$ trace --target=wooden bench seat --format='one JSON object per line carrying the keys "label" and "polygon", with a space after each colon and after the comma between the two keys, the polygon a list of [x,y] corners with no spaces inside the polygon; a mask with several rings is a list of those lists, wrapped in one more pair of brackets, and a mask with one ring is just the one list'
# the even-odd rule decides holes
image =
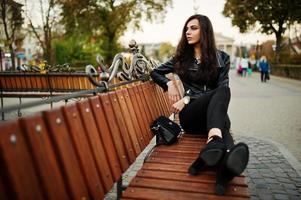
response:
{"label": "wooden bench seat", "polygon": [[123,194],[122,199],[201,199],[249,199],[248,188],[245,182],[244,176],[235,177],[230,183],[225,196],[220,197],[215,195],[215,180],[216,172],[211,170],[203,172],[196,176],[188,175],[187,170],[190,164],[192,163],[206,143],[206,139],[201,137],[194,137],[184,134],[181,138],[178,143],[170,146],[162,146],[156,147],[131,182],[129,186]]}
{"label": "wooden bench seat", "polygon": [[[150,123],[160,115],[169,115],[170,113],[167,97],[160,88],[150,82],[133,84],[74,103],[70,105],[38,113],[34,115],[6,122],[0,124],[0,199],[102,199],[117,181],[119,198],[121,195],[122,175],[136,159],[149,143],[153,136],[149,128]],[[213,194],[215,174],[209,171],[194,177],[187,175],[187,168],[204,145],[206,139],[184,135],[177,145],[165,146],[159,146],[155,148],[129,186],[122,194],[122,198],[127,199],[191,199],[195,198],[208,199],[244,199],[248,198],[247,186],[245,185],[243,176],[238,177],[233,180],[225,197],[220,197]]]}

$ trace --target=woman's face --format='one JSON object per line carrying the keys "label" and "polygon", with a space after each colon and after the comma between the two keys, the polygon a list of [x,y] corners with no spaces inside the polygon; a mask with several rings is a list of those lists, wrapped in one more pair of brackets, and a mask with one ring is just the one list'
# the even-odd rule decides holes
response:
{"label": "woman's face", "polygon": [[199,42],[200,40],[201,35],[200,30],[200,25],[198,20],[197,19],[193,19],[187,23],[186,30],[186,37],[189,45],[190,44],[195,44]]}

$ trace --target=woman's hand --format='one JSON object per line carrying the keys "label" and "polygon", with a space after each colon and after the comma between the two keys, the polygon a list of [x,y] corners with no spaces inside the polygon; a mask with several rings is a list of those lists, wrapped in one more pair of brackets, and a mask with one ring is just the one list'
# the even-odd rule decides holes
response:
{"label": "woman's hand", "polygon": [[180,96],[179,92],[177,88],[172,81],[170,81],[167,83],[168,89],[168,96],[171,103],[171,104],[175,104],[174,103],[179,101],[180,100]]}
{"label": "woman's hand", "polygon": [[184,101],[185,100],[181,99],[172,105],[172,109],[171,109],[173,113],[177,114],[178,113],[184,108],[185,104],[184,105]]}

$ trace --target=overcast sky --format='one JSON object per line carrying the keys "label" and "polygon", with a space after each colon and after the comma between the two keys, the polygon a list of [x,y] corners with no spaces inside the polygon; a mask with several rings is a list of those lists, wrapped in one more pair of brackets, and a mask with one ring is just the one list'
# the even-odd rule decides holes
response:
{"label": "overcast sky", "polygon": [[231,25],[231,19],[227,18],[222,15],[222,11],[224,6],[225,0],[173,0],[173,7],[168,9],[164,23],[160,24],[151,24],[146,22],[142,22],[142,31],[137,31],[135,32],[132,30],[127,31],[121,39],[123,44],[127,44],[129,40],[133,38],[139,43],[149,43],[170,42],[174,45],[177,44],[181,35],[182,28],[184,24],[188,17],[194,14],[194,6],[198,6],[198,13],[208,16],[212,23],[215,32],[223,33],[222,35],[230,37],[234,39],[236,44],[256,44],[257,39],[260,42],[264,41],[268,39],[274,39],[273,35],[269,36],[257,33],[254,31],[250,33],[246,34],[240,34],[238,28]]}

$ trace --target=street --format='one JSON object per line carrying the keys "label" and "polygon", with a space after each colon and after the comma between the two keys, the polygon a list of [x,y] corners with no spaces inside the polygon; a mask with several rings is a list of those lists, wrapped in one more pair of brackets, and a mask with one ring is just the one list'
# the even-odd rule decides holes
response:
{"label": "street", "polygon": [[249,77],[243,77],[237,76],[235,70],[230,70],[230,80],[231,94],[232,96],[229,107],[229,114],[232,124],[232,130],[235,135],[248,136],[270,140],[280,143],[300,161],[301,161],[301,150],[300,146],[301,142],[301,81],[294,80],[272,76],[270,81],[267,83],[260,83],[260,73],[254,73]]}

